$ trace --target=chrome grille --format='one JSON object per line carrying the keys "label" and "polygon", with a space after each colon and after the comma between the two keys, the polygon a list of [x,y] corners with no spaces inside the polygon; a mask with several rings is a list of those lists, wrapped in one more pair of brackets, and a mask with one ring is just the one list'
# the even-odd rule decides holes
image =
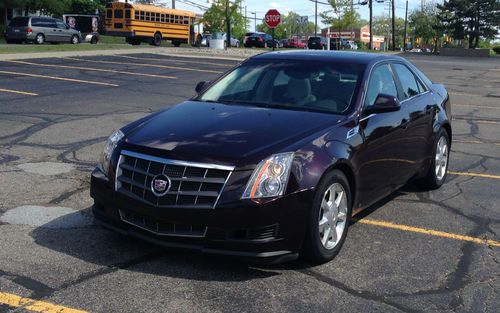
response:
{"label": "chrome grille", "polygon": [[120,210],[119,209],[120,218],[125,222],[132,225],[155,234],[165,236],[199,237],[204,237],[207,230],[207,226],[202,226],[182,224],[160,222],[152,218],[137,214]]}
{"label": "chrome grille", "polygon": [[[170,160],[123,150],[117,166],[115,186],[116,191],[136,199],[158,207],[179,208],[192,208],[205,209],[214,208],[233,167],[210,164]],[[154,177],[163,174],[168,176],[171,183],[169,191],[164,196],[156,196],[151,189],[151,184]]]}

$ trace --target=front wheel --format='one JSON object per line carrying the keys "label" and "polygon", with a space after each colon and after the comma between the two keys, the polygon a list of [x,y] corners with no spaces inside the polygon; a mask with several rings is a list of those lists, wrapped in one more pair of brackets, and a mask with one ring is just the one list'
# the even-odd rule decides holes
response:
{"label": "front wheel", "polygon": [[450,141],[448,133],[444,129],[440,129],[436,137],[430,166],[427,173],[425,177],[417,181],[418,185],[424,189],[431,190],[437,189],[442,186],[446,178],[448,169],[450,146]]}
{"label": "front wheel", "polygon": [[80,43],[80,40],[78,36],[77,35],[73,35],[71,38],[71,42],[72,44],[76,44]]}
{"label": "front wheel", "polygon": [[156,46],[158,46],[156,47],[161,46],[162,38],[161,34],[158,31],[154,36],[152,40],[152,45]]}
{"label": "front wheel", "polygon": [[308,222],[308,229],[304,243],[303,256],[307,259],[315,263],[323,263],[331,260],[337,255],[345,240],[351,215],[351,193],[347,178],[340,170],[333,170],[326,175],[317,188]]}

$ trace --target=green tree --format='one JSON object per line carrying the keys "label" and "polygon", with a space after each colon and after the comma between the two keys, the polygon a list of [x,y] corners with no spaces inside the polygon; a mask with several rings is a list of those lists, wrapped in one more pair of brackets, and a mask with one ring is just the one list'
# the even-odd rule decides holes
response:
{"label": "green tree", "polygon": [[436,51],[437,49],[439,39],[442,35],[442,28],[439,21],[437,13],[437,7],[433,5],[426,5],[423,10],[416,10],[411,13],[409,17],[409,22],[410,32],[416,37],[421,38],[422,44],[427,45],[433,43]]}
{"label": "green tree", "polygon": [[467,39],[469,48],[477,48],[481,38],[488,39],[494,39],[498,32],[500,25],[500,1],[496,0],[449,0],[437,6],[438,10],[438,20],[442,23],[444,32],[455,39],[460,40]]}
{"label": "green tree", "polygon": [[244,16],[240,12],[241,0],[237,0],[233,2],[229,2],[228,0],[213,0],[211,7],[203,14],[203,21],[206,27],[205,29],[211,32],[226,32],[227,26],[227,20],[231,26],[231,36],[240,39],[244,36],[247,27]]}
{"label": "green tree", "polygon": [[[373,18],[373,27],[372,25],[374,35],[387,37],[388,42],[391,38],[390,34],[392,31],[392,19],[387,15],[380,15],[382,16],[377,16]],[[403,45],[404,23],[404,19],[400,18],[395,18],[395,31],[396,35],[395,37],[396,43],[396,47]]]}
{"label": "green tree", "polygon": [[[315,31],[315,27],[314,23],[309,21],[308,23],[301,24],[297,23],[297,18],[301,16],[294,12],[290,11],[287,15],[281,15],[281,23],[275,29],[275,39],[283,39],[290,38],[295,35],[299,36],[304,35],[314,35]],[[263,23],[258,25],[257,26],[257,30],[263,32],[271,34],[271,30]]]}

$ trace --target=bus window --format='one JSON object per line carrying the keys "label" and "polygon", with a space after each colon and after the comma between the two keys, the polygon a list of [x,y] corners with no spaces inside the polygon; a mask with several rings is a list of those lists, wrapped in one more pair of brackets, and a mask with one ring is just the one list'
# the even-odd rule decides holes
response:
{"label": "bus window", "polygon": [[160,22],[160,13],[156,13],[156,22]]}
{"label": "bus window", "polygon": [[145,20],[145,12],[144,11],[140,11],[140,20]]}
{"label": "bus window", "polygon": [[141,19],[140,18],[140,12],[139,11],[135,11],[134,18],[137,20]]}
{"label": "bus window", "polygon": [[164,23],[165,23],[165,14],[161,14],[161,22]]}
{"label": "bus window", "polygon": [[150,17],[151,13],[150,12],[146,12],[145,15],[145,19],[146,21],[150,21],[151,19],[151,15]]}
{"label": "bus window", "polygon": [[106,17],[111,19],[112,17],[112,9],[107,9],[106,13]]}
{"label": "bus window", "polygon": [[123,18],[123,10],[118,10],[118,9],[114,11],[114,18],[118,18],[119,19]]}
{"label": "bus window", "polygon": [[186,15],[184,18],[184,24],[187,25],[189,24],[189,19]]}
{"label": "bus window", "polygon": [[175,15],[174,18],[174,23],[178,24],[179,22],[179,16]]}
{"label": "bus window", "polygon": [[169,21],[170,23],[174,23],[174,16],[172,15],[170,15]]}
{"label": "bus window", "polygon": [[126,19],[130,19],[131,18],[131,14],[130,10],[125,10],[125,17]]}

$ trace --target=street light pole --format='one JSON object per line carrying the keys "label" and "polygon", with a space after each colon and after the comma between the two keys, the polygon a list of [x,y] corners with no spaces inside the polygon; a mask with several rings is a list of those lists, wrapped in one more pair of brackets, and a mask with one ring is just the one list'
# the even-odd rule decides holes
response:
{"label": "street light pole", "polygon": [[406,51],[407,32],[407,26],[408,8],[408,0],[406,0],[406,4],[405,19],[404,30],[403,47],[403,51]]}
{"label": "street light pole", "polygon": [[395,0],[392,0],[392,50],[395,51],[396,51],[395,33]]}
{"label": "street light pole", "polygon": [[251,12],[249,13],[254,15],[254,31],[256,32],[257,31],[256,26],[256,20],[257,22],[256,16],[256,12]]}
{"label": "street light pole", "polygon": [[318,11],[317,13],[318,7],[318,0],[315,0],[315,37],[317,37],[317,21]]}
{"label": "street light pole", "polygon": [[369,39],[370,50],[373,50],[373,33],[372,29],[373,23],[373,11],[372,0],[369,0],[369,25],[370,41]]}

